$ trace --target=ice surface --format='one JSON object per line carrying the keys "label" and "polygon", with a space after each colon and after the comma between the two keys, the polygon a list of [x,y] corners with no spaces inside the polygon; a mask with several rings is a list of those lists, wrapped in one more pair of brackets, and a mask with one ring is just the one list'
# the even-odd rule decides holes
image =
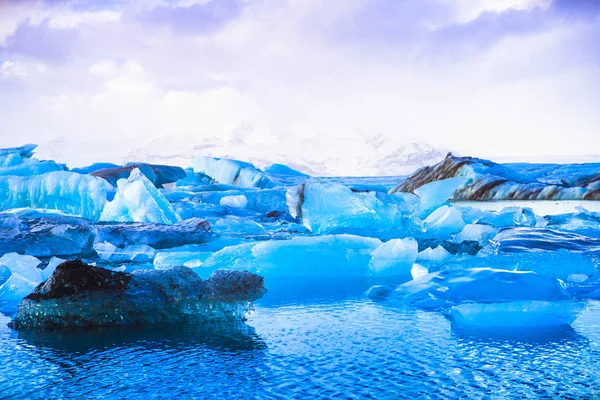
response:
{"label": "ice surface", "polygon": [[110,262],[135,262],[139,263],[146,262],[152,262],[155,256],[156,250],[149,246],[145,245],[130,245],[120,248],[108,242],[99,242],[94,244],[94,248],[98,254],[99,257],[104,260]]}
{"label": "ice surface", "polygon": [[24,210],[14,210],[10,213],[0,213],[0,254],[10,252],[17,252],[38,257],[86,255],[93,253],[92,245],[96,237],[96,229],[89,220],[62,214],[55,211],[22,209]]}
{"label": "ice surface", "polygon": [[245,208],[248,204],[248,199],[243,195],[238,195],[236,196],[228,196],[222,197],[220,201],[220,205],[223,206],[239,208]]}
{"label": "ice surface", "polygon": [[41,272],[42,277],[42,281],[46,281],[54,272],[57,266],[61,264],[66,261],[66,260],[56,257],[52,257],[48,263],[48,264]]}
{"label": "ice surface", "polygon": [[[487,268],[476,268],[456,271],[444,271],[431,273],[399,286],[393,291],[386,293],[392,301],[428,309],[443,309],[464,303],[501,303],[525,301],[543,301],[547,302],[568,300],[572,297],[567,291],[564,283],[557,279],[540,275],[533,272],[515,271]],[[372,290],[371,296],[380,295],[382,291]]]}
{"label": "ice surface", "polygon": [[449,237],[453,234],[461,231],[466,225],[459,210],[455,207],[445,205],[440,207],[430,214],[424,221],[425,227],[429,236],[434,235],[440,238],[445,238]]}
{"label": "ice surface", "polygon": [[369,265],[371,275],[376,276],[411,276],[411,271],[417,258],[418,248],[418,244],[416,240],[412,238],[406,238],[404,239],[393,239],[377,247],[371,254],[371,259]]}
{"label": "ice surface", "polygon": [[139,163],[129,163],[122,167],[121,166],[98,169],[90,172],[91,175],[100,177],[106,180],[114,186],[117,185],[118,179],[127,179],[134,169],[139,169],[141,173],[145,176],[158,188],[162,188],[165,184],[174,183],[186,177],[186,173],[184,169],[180,167]]}
{"label": "ice surface", "polygon": [[428,183],[456,177],[464,177],[469,179],[454,195],[455,200],[573,200],[580,199],[591,200],[599,198],[599,193],[594,184],[598,179],[600,172],[600,164],[574,165],[540,164],[508,164],[502,165],[486,160],[470,157],[456,157],[449,154],[444,160],[435,165],[423,168],[398,185],[393,191],[413,192]]}
{"label": "ice surface", "polygon": [[498,231],[499,230],[491,226],[479,224],[468,224],[454,237],[454,241],[457,243],[468,241],[475,241],[482,245],[488,242],[497,234]]}
{"label": "ice surface", "polygon": [[356,193],[344,185],[332,183],[326,185],[313,181],[308,181],[307,183],[288,190],[287,201],[291,216],[301,218],[305,227],[315,234],[322,234],[334,232],[343,232],[347,230],[379,230],[405,227],[409,222],[410,213],[414,210],[413,204],[405,200],[404,196],[384,195],[379,195],[375,192]]}
{"label": "ice surface", "polygon": [[220,183],[249,188],[267,188],[274,187],[274,184],[266,174],[256,168],[251,164],[235,160],[214,158],[210,157],[195,157],[193,160],[194,172],[205,175]]}
{"label": "ice surface", "polygon": [[247,243],[236,246],[227,247],[215,253],[203,262],[202,266],[194,270],[204,278],[217,269],[224,269],[247,270],[269,278],[276,277],[364,277],[370,274],[369,264],[371,260],[371,253],[382,244],[378,239],[343,234],[308,237],[294,237],[289,240],[276,240],[254,243]]}
{"label": "ice surface", "polygon": [[448,252],[445,248],[440,245],[434,248],[433,249],[429,247],[426,249],[418,253],[417,257],[417,261],[424,264],[433,263],[442,263],[451,259],[452,258],[452,254]]}
{"label": "ice surface", "polygon": [[0,259],[0,266],[4,266],[10,271],[10,275],[6,281],[0,286],[0,301],[16,301],[20,300],[30,293],[42,280],[42,275],[37,266],[41,263],[39,259],[31,256],[14,253],[9,253],[4,255]]}
{"label": "ice surface", "polygon": [[179,324],[185,322],[202,323],[221,320],[241,320],[250,308],[250,302],[263,296],[266,291],[262,277],[242,271],[217,271],[205,282],[187,267],[179,267],[166,271],[136,271],[132,274],[111,271],[87,265],[78,260],[59,265],[52,276],[19,304],[18,312],[12,324],[15,329],[60,329],[72,327],[80,327],[166,323]]}
{"label": "ice surface", "polygon": [[451,307],[446,313],[457,325],[476,327],[539,328],[553,326],[570,325],[585,307],[585,303],[569,301],[550,302],[544,301],[515,301],[517,302],[493,303],[469,303]]}
{"label": "ice surface", "polygon": [[33,176],[0,176],[0,210],[5,210],[17,208],[31,208],[52,209],[94,220],[98,219],[107,200],[107,194],[112,188],[107,182],[99,178],[70,172],[59,171]]}
{"label": "ice surface", "polygon": [[106,204],[99,219],[103,221],[134,222],[173,224],[182,220],[176,213],[171,205],[168,201],[138,168],[132,170],[128,179],[120,179],[117,183],[118,189],[115,198],[110,202]]}
{"label": "ice surface", "polygon": [[280,164],[273,164],[264,170],[266,173],[276,175],[284,175],[302,177],[309,177],[309,175],[303,173],[295,170],[290,167],[286,165]]}
{"label": "ice surface", "polygon": [[[421,202],[420,207],[422,213],[425,213],[442,205],[452,198],[456,190],[464,186],[469,179],[462,177],[457,177],[455,178],[451,178],[439,181],[435,181],[424,185],[416,189],[414,192],[419,197]],[[394,188],[389,193],[395,193]]]}

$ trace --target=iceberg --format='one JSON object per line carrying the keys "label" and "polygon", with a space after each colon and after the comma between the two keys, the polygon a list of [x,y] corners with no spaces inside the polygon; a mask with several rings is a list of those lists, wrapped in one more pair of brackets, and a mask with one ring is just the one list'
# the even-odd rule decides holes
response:
{"label": "iceberg", "polygon": [[299,177],[305,177],[307,178],[311,176],[305,174],[294,169],[286,165],[280,164],[273,164],[264,170],[265,172],[271,175],[281,175]]}
{"label": "iceberg", "polygon": [[427,309],[436,309],[441,310],[464,303],[504,303],[526,301],[537,301],[550,302],[571,300],[571,296],[568,292],[564,283],[557,279],[540,275],[530,271],[513,271],[489,268],[474,268],[458,271],[442,271],[434,272],[399,286],[392,291],[387,292],[391,301]]}
{"label": "iceberg", "polygon": [[435,165],[422,168],[395,187],[392,192],[405,192],[414,193],[419,188],[429,183],[457,177],[467,178],[465,184],[457,188],[453,195],[454,200],[591,200],[600,199],[600,190],[593,184],[599,180],[600,172],[600,164],[572,165],[544,164],[498,164],[488,160],[470,157],[457,157],[449,154],[444,160]]}
{"label": "iceberg", "polygon": [[94,244],[94,248],[101,259],[111,263],[130,262],[139,263],[152,262],[155,256],[156,250],[149,246],[145,245],[130,245],[120,248],[108,242],[99,242]]}
{"label": "iceberg", "polygon": [[275,240],[242,244],[228,247],[216,252],[203,262],[202,266],[193,270],[202,277],[206,277],[216,270],[220,269],[247,270],[262,275],[267,278],[300,277],[334,278],[339,277],[365,277],[370,275],[369,265],[372,252],[381,245],[381,240],[345,234],[308,237],[296,236],[289,240]]}
{"label": "iceberg", "polygon": [[97,169],[91,172],[90,175],[96,176],[107,180],[111,185],[116,186],[119,179],[127,179],[135,169],[137,169],[152,182],[153,185],[158,188],[162,188],[165,184],[174,183],[186,177],[186,173],[184,169],[180,167],[173,166],[138,163],[129,163],[122,167],[112,167]]}
{"label": "iceberg", "polygon": [[114,199],[106,204],[100,216],[100,221],[135,222],[173,224],[182,221],[169,202],[138,168],[132,170],[128,179],[120,179],[117,183],[117,192]]}
{"label": "iceberg", "polygon": [[411,275],[411,271],[417,258],[418,248],[418,244],[416,240],[412,238],[407,238],[403,239],[392,239],[387,242],[380,245],[371,253],[371,259],[369,265],[370,272],[374,276],[406,276],[410,281]]}
{"label": "iceberg", "polygon": [[99,178],[70,172],[58,171],[35,176],[0,176],[0,210],[6,210],[18,208],[34,208],[59,210],[69,214],[79,216],[93,220],[98,220],[107,201],[107,193],[113,189],[107,182]]}
{"label": "iceberg", "polygon": [[325,185],[311,180],[304,184],[289,189],[286,196],[290,214],[293,217],[301,219],[304,226],[314,234],[337,233],[353,233],[357,230],[377,231],[403,228],[407,233],[414,229],[410,221],[411,214],[414,209],[414,203],[407,201],[403,196],[387,195],[379,195],[375,192],[356,193],[344,185],[333,183]]}
{"label": "iceberg", "polygon": [[417,257],[417,261],[422,264],[437,263],[442,263],[451,259],[452,259],[452,254],[447,251],[443,246],[439,245],[438,247],[432,248],[428,247],[428,248],[418,253]]}
{"label": "iceberg", "polygon": [[248,199],[243,195],[237,195],[235,196],[228,196],[222,197],[220,201],[220,205],[223,206],[238,208],[245,208],[248,204]]}
{"label": "iceberg", "polygon": [[215,235],[211,231],[210,223],[205,220],[196,218],[187,220],[171,225],[166,225],[154,223],[149,224],[143,223],[105,223],[97,225],[97,241],[108,242],[118,247],[122,248],[132,245],[146,245],[156,249],[162,249],[180,246],[190,244],[200,244],[208,242],[214,239]]}
{"label": "iceberg", "polygon": [[271,180],[266,174],[255,167],[251,164],[235,160],[206,157],[194,157],[193,162],[194,172],[207,176],[219,183],[248,188],[271,188],[275,186]]}
{"label": "iceberg", "polygon": [[538,328],[567,325],[572,324],[579,314],[585,307],[585,303],[569,301],[550,302],[544,301],[517,301],[502,303],[471,303],[454,306],[448,309],[445,313],[456,324],[469,327],[490,328]]}
{"label": "iceberg", "polygon": [[207,280],[202,280],[187,267],[178,267],[167,271],[139,270],[132,273],[117,272],[88,265],[78,260],[61,263],[45,283],[41,284],[19,304],[17,313],[10,325],[15,329],[53,330],[77,327],[98,327],[124,325],[203,323],[211,321],[242,320],[251,307],[251,302],[262,297],[266,291],[262,277],[243,271],[217,271]]}
{"label": "iceberg", "polygon": [[0,253],[16,252],[37,257],[66,256],[87,256],[94,253],[92,245],[96,238],[97,231],[91,220],[67,215],[51,210],[24,210],[14,210],[9,213],[0,213]]}
{"label": "iceberg", "polygon": [[455,243],[460,243],[470,241],[474,241],[482,245],[486,244],[497,235],[498,229],[491,226],[479,224],[466,224],[463,228],[454,238]]}
{"label": "iceberg", "polygon": [[15,253],[10,253],[3,255],[0,259],[0,267],[4,267],[10,271],[9,277],[0,287],[0,302],[12,301],[16,301],[20,300],[30,293],[42,280],[42,276],[41,272],[37,267],[41,264],[40,260],[34,257],[26,255],[22,255]]}
{"label": "iceberg", "polygon": [[444,205],[433,212],[423,221],[428,235],[431,236],[435,235],[440,238],[446,238],[462,230],[466,225],[462,217],[462,213],[455,207],[451,207]]}

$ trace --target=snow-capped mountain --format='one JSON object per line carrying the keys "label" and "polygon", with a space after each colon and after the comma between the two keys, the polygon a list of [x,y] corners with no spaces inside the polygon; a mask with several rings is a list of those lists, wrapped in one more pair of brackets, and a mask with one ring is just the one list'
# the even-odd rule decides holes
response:
{"label": "snow-capped mountain", "polygon": [[260,168],[265,168],[274,163],[280,163],[313,176],[390,176],[410,174],[420,167],[436,163],[443,159],[448,152],[436,149],[425,143],[412,143],[396,145],[390,140],[381,135],[372,136],[367,138],[333,139],[312,138],[290,143],[249,143],[239,139],[229,140],[213,137],[198,139],[190,135],[179,137],[162,137],[151,140],[130,152],[124,161],[139,161],[189,166],[192,157],[201,155],[230,158],[250,162]]}

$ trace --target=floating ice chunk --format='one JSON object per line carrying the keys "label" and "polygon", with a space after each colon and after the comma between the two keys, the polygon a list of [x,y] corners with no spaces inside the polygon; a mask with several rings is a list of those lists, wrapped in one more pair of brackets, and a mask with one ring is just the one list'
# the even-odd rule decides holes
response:
{"label": "floating ice chunk", "polygon": [[99,242],[94,244],[94,248],[101,259],[111,262],[123,262],[127,261],[136,262],[151,262],[154,258],[156,251],[154,248],[146,245],[129,245],[123,248],[119,248],[108,242]]}
{"label": "floating ice chunk", "polygon": [[46,281],[54,272],[57,266],[66,261],[66,260],[56,257],[52,257],[49,262],[47,266],[41,272],[42,277],[42,281]]}
{"label": "floating ice chunk", "polygon": [[149,180],[143,175],[139,169],[134,169],[128,179],[121,179],[117,182],[118,190],[114,200],[106,204],[99,220],[106,221],[133,222],[172,224],[182,221],[169,202]]}
{"label": "floating ice chunk", "polygon": [[16,329],[60,329],[72,327],[83,327],[164,323],[180,324],[185,322],[200,323],[222,320],[241,320],[250,308],[250,302],[262,297],[266,291],[262,277],[243,271],[217,271],[205,282],[188,268],[180,267],[168,271],[138,270],[131,274],[93,267],[76,260],[59,265],[53,275],[43,284],[39,286],[19,304],[17,315],[10,325]]}
{"label": "floating ice chunk", "polygon": [[36,176],[4,176],[0,177],[0,210],[19,208],[35,208],[60,210],[66,213],[94,220],[98,219],[107,200],[107,192],[113,188],[103,179],[71,172],[57,171],[59,172],[51,172]]}
{"label": "floating ice chunk", "polygon": [[550,302],[546,301],[515,301],[517,302],[493,303],[468,303],[451,307],[446,313],[455,323],[465,326],[480,327],[507,327],[511,328],[524,327],[536,328],[553,326],[570,325],[585,307],[585,303],[569,301]]}
{"label": "floating ice chunk", "polygon": [[361,193],[355,193],[349,188],[340,184],[332,183],[325,185],[312,181],[303,184],[288,190],[287,197],[290,214],[294,217],[300,217],[305,227],[315,234],[320,234],[351,229],[388,229],[402,227],[413,208],[411,204],[405,201],[403,197],[397,196],[389,196],[386,202],[382,201],[375,192]]}
{"label": "floating ice chunk", "polygon": [[403,239],[393,239],[377,247],[371,254],[371,259],[369,265],[370,271],[373,276],[406,276],[410,277],[411,271],[417,257],[418,249],[418,244],[416,240],[412,238],[407,238]]}
{"label": "floating ice chunk", "polygon": [[14,253],[10,253],[0,257],[0,266],[4,266],[10,270],[10,277],[0,287],[0,301],[18,301],[30,293],[42,280],[42,275],[40,271],[37,267],[41,262],[35,257]]}
{"label": "floating ice chunk", "polygon": [[570,300],[571,296],[567,291],[563,282],[557,279],[540,275],[533,272],[514,271],[486,268],[474,268],[465,270],[434,272],[399,286],[390,295],[390,299],[401,304],[407,304],[426,309],[442,309],[467,302],[472,303],[501,303],[523,301],[557,301]]}
{"label": "floating ice chunk", "polygon": [[204,252],[192,251],[169,251],[167,252],[158,252],[154,259],[154,268],[158,270],[166,270],[178,266],[184,266],[190,268],[197,268],[202,266],[204,260],[205,260],[214,253],[209,251]]}
{"label": "floating ice chunk", "polygon": [[290,167],[286,165],[280,164],[273,164],[264,170],[267,174],[283,175],[303,177],[309,177],[309,175],[303,173],[293,169]]}
{"label": "floating ice chunk", "polygon": [[417,279],[428,274],[429,272],[427,268],[417,263],[415,263],[412,268],[411,271],[411,275],[413,279]]}
{"label": "floating ice chunk", "polygon": [[585,282],[588,278],[589,279],[588,275],[582,274],[570,274],[569,276],[568,274],[567,280],[568,282],[579,283]]}
{"label": "floating ice chunk", "polygon": [[451,235],[460,231],[464,228],[465,224],[461,212],[456,208],[445,205],[435,210],[424,221],[425,226],[428,234],[437,236],[442,238],[451,236]]}
{"label": "floating ice chunk", "polygon": [[210,177],[214,180],[220,183],[249,188],[255,187],[258,188],[269,188],[274,187],[274,184],[265,173],[256,168],[251,164],[235,160],[214,158],[210,157],[194,157],[193,162],[194,172],[203,174]]}
{"label": "floating ice chunk", "polygon": [[296,236],[289,240],[274,240],[257,243],[248,243],[224,248],[205,260],[201,267],[194,270],[203,277],[207,276],[215,270],[222,269],[247,270],[269,277],[364,277],[370,275],[369,263],[371,259],[371,254],[382,242],[376,239],[344,234],[307,237]]}
{"label": "floating ice chunk", "polygon": [[37,267],[40,265],[41,261],[34,257],[27,255],[22,255],[13,252],[3,255],[0,259],[0,265],[6,266],[10,270],[13,275],[19,275],[28,280],[39,283],[42,278],[40,271]]}
{"label": "floating ice chunk", "polygon": [[[445,203],[452,198],[454,193],[459,189],[464,187],[469,180],[468,178],[462,177],[456,177],[438,181],[431,182],[415,189],[414,193],[420,198],[421,202],[420,208],[421,212],[426,212],[435,208]],[[393,193],[393,188],[391,192]]]}
{"label": "floating ice chunk", "polygon": [[488,213],[478,221],[479,223],[493,226],[498,228],[516,226],[520,226],[535,227],[538,223],[538,218],[531,208],[513,207],[506,207],[499,212],[501,213]]}
{"label": "floating ice chunk", "polygon": [[467,241],[475,241],[482,245],[488,242],[498,233],[498,229],[487,225],[475,224],[469,224],[464,226],[464,227],[454,238],[454,243],[461,243]]}
{"label": "floating ice chunk", "polygon": [[433,249],[429,247],[426,249],[418,253],[417,260],[422,263],[442,263],[451,259],[452,258],[452,254],[448,252],[443,246],[438,246]]}
{"label": "floating ice chunk", "polygon": [[164,249],[189,244],[199,244],[211,241],[215,236],[211,231],[210,223],[202,219],[194,218],[192,219],[183,221],[173,225],[134,223],[114,223],[98,225],[98,237],[99,241],[107,241],[118,247],[125,247],[131,245],[147,245],[155,249]]}
{"label": "floating ice chunk", "polygon": [[248,204],[248,199],[243,195],[238,195],[236,196],[228,196],[221,198],[220,203],[221,206],[233,207],[238,208],[245,208]]}

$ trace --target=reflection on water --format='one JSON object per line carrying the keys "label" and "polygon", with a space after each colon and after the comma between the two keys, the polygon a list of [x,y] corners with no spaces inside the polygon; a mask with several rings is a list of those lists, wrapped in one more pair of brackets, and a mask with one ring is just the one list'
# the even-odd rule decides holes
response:
{"label": "reflection on water", "polygon": [[16,332],[6,327],[9,317],[0,317],[0,383],[0,398],[59,398],[63,397],[174,398],[186,397],[209,398],[459,398],[589,398],[597,395],[600,387],[600,308],[596,302],[570,327],[541,330],[467,330],[454,327],[439,313],[407,309],[393,309],[360,296],[361,283],[334,290],[327,296],[323,290],[317,290],[303,302],[291,291],[282,290],[272,302],[267,298],[258,303],[247,323],[101,330],[54,333]]}

